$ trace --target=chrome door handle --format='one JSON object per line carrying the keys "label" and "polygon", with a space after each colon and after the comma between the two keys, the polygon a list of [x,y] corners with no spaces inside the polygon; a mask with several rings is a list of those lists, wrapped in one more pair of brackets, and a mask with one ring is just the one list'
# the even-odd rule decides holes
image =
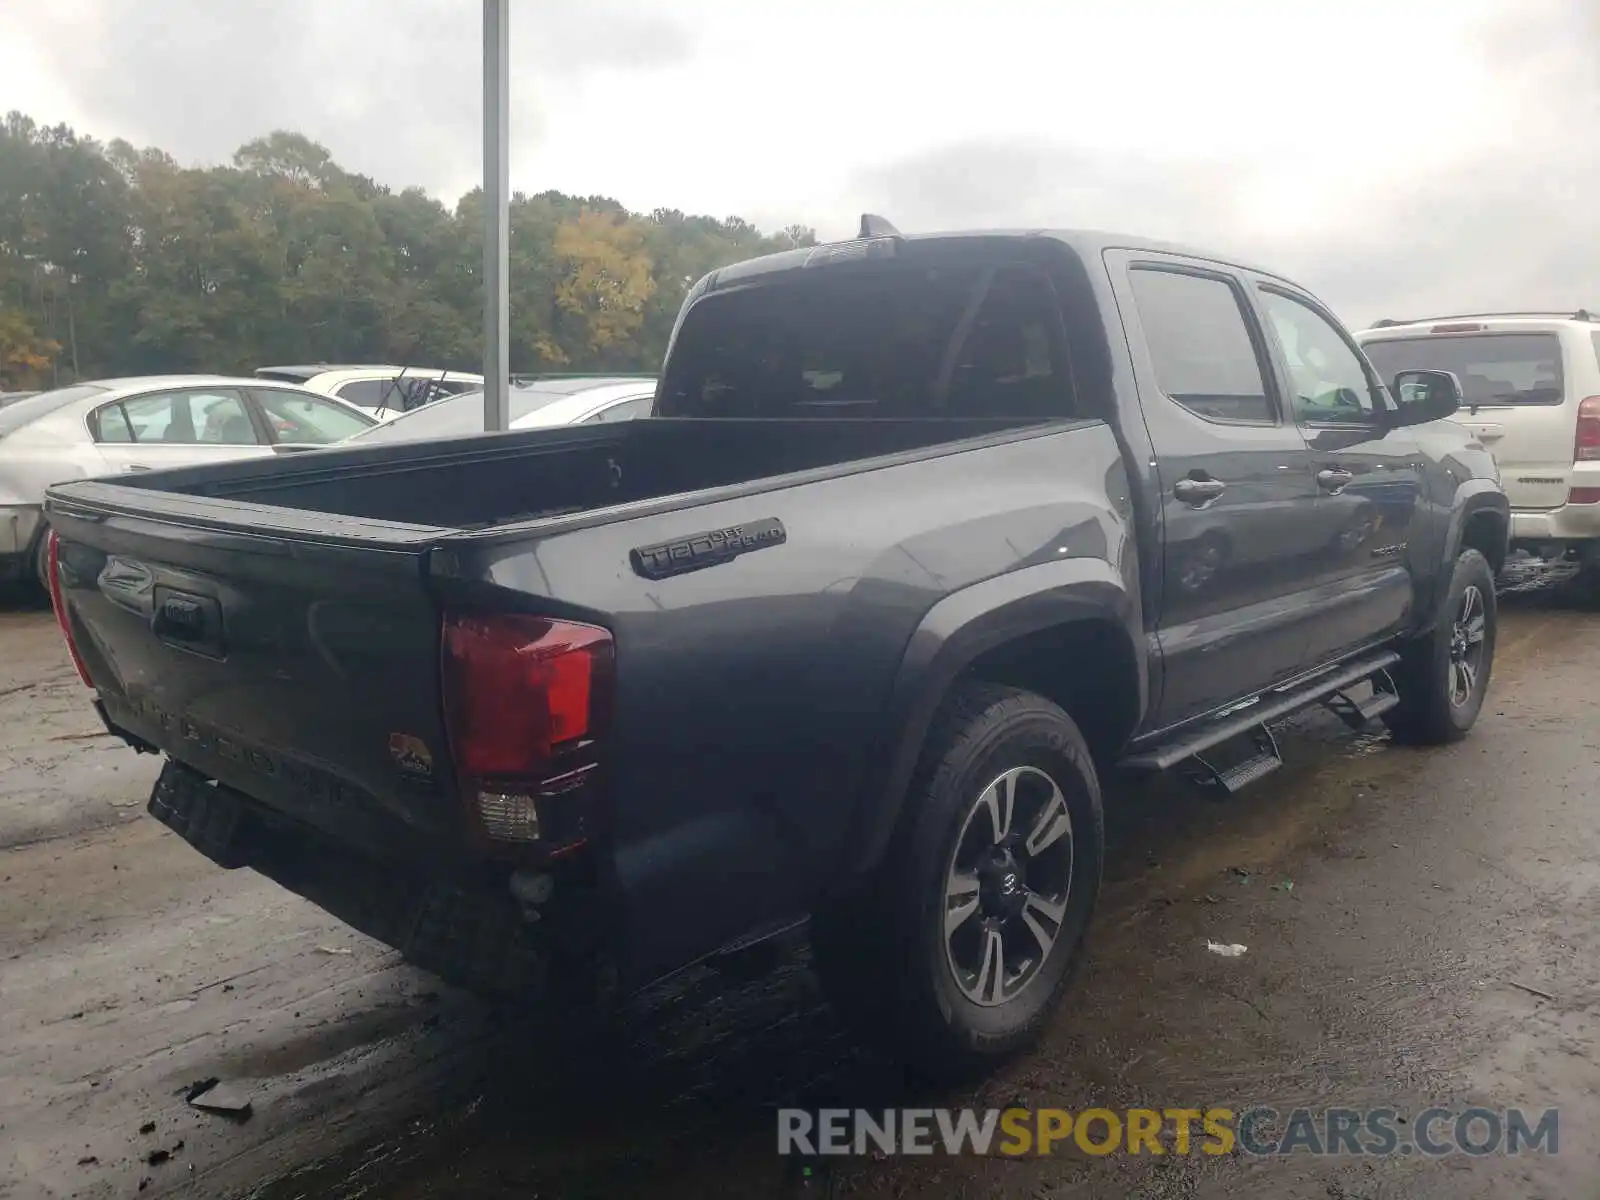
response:
{"label": "chrome door handle", "polygon": [[1325,469],[1318,472],[1316,478],[1319,488],[1331,494],[1339,494],[1353,479],[1353,473],[1340,469]]}
{"label": "chrome door handle", "polygon": [[1201,479],[1185,478],[1177,481],[1173,490],[1174,496],[1181,502],[1194,507],[1203,507],[1218,498],[1224,493],[1226,486],[1223,481],[1212,479]]}

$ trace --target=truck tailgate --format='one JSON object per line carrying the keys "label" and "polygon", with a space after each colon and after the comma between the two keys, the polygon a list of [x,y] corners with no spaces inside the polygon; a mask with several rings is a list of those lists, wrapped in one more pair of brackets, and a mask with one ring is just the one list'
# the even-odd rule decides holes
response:
{"label": "truck tailgate", "polygon": [[439,615],[425,585],[425,557],[447,530],[341,518],[100,483],[82,483],[51,490],[48,515],[58,536],[62,613],[112,724],[278,812],[347,840],[407,857],[462,846],[465,826],[450,775],[439,696]]}

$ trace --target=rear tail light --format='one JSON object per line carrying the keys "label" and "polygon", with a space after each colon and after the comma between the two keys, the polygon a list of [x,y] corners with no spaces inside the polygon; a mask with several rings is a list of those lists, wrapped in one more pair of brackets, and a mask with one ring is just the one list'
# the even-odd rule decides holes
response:
{"label": "rear tail light", "polygon": [[531,844],[552,855],[571,851],[594,835],[595,777],[612,699],[614,648],[610,633],[595,626],[518,614],[482,615],[446,614],[442,632],[442,679],[446,726],[461,792],[474,828],[491,842]]}
{"label": "rear tail light", "polygon": [[52,528],[47,534],[47,561],[48,587],[52,608],[73,664],[80,679],[85,686],[93,688],[93,684],[76,645],[62,595],[59,568],[59,537]]}
{"label": "rear tail light", "polygon": [[1579,405],[1574,447],[1574,461],[1600,461],[1600,396],[1592,396],[1582,400]]}
{"label": "rear tail light", "polygon": [[1595,504],[1600,503],[1600,487],[1581,487],[1570,489],[1567,500],[1568,504]]}

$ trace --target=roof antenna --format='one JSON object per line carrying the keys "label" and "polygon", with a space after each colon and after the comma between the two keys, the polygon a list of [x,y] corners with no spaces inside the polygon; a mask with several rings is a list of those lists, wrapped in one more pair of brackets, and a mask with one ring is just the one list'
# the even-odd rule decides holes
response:
{"label": "roof antenna", "polygon": [[885,218],[876,214],[864,213],[861,218],[858,238],[863,240],[877,238],[900,238],[904,236]]}

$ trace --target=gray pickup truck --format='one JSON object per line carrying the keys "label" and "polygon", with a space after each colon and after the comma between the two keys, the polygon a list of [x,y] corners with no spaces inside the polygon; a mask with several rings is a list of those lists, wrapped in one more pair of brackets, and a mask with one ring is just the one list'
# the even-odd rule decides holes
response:
{"label": "gray pickup truck", "polygon": [[149,811],[222,866],[257,869],[446,978],[485,993],[589,1002],[704,962],[749,967],[783,935],[809,929],[817,967],[837,1004],[918,1068],[978,1069],[1028,1042],[1060,1000],[1096,901],[1103,855],[1102,778],[1110,767],[1191,770],[1202,783],[1233,791],[1280,764],[1269,725],[1292,710],[1323,703],[1356,727],[1380,717],[1399,738],[1442,744],[1475,722],[1490,678],[1509,511],[1491,457],[1452,416],[1460,387],[1448,373],[1382,380],[1324,305],[1287,279],[1229,260],[1135,238],[1043,231],[907,237],[869,217],[858,239],[759,258],[711,273],[691,290],[670,341],[652,415],[630,422],[332,450],[52,487],[47,502],[54,604],[69,646],[109,728],[136,748],[168,756]]}

